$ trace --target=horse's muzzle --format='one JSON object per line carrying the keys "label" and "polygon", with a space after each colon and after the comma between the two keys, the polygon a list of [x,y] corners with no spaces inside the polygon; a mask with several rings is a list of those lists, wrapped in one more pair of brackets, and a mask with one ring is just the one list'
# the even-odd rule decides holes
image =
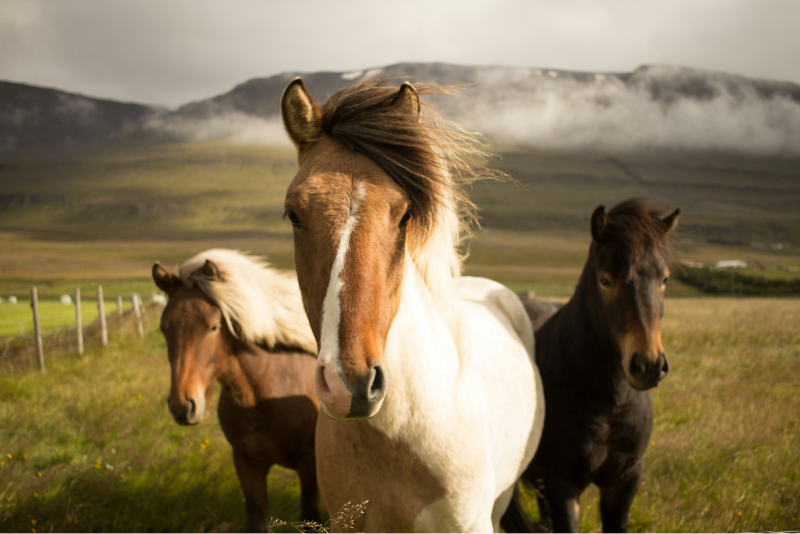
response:
{"label": "horse's muzzle", "polygon": [[378,412],[384,399],[387,388],[386,375],[381,365],[375,365],[371,367],[361,376],[348,379],[336,371],[333,365],[324,365],[318,362],[315,373],[315,389],[324,412],[333,419],[343,421],[356,421],[371,418]]}
{"label": "horse's muzzle", "polygon": [[172,402],[167,396],[167,404],[170,412],[176,422],[182,425],[193,425],[201,422],[204,414],[204,407],[205,405],[204,398],[196,399],[192,397],[188,397],[182,402]]}
{"label": "horse's muzzle", "polygon": [[637,351],[632,356],[629,364],[628,373],[633,380],[629,381],[635,389],[645,390],[650,389],[658,385],[660,381],[664,379],[669,372],[669,364],[666,355],[663,351],[659,351],[658,356],[653,358]]}

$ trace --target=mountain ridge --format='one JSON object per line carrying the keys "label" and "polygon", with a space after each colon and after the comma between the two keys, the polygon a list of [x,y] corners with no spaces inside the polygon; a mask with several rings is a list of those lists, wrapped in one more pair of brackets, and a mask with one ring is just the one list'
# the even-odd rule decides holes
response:
{"label": "mountain ridge", "polygon": [[97,98],[52,88],[35,86],[21,83],[0,81],[0,155],[40,155],[52,153],[77,151],[99,144],[134,126],[139,121],[149,115],[158,112],[159,108],[141,104]]}
{"label": "mountain ridge", "polygon": [[[121,106],[137,106],[140,114],[131,120],[122,120],[83,144],[54,139],[38,152],[45,153],[85,147],[111,137],[142,138],[152,141],[230,141],[238,143],[287,146],[288,142],[278,118],[279,99],[285,86],[296,76],[301,76],[312,95],[321,103],[335,91],[372,75],[463,86],[461,92],[466,98],[433,98],[429,101],[443,115],[472,130],[480,131],[496,144],[551,149],[614,151],[653,149],[714,150],[763,154],[800,154],[800,85],[788,82],[754,79],[735,74],[664,65],[643,65],[630,72],[602,73],[519,67],[456,65],[441,63],[400,63],[384,67],[345,72],[282,73],[274,76],[253,78],[237,85],[228,92],[171,109],[136,104],[116,103]],[[0,128],[0,153],[11,155],[26,143],[15,142],[11,126]],[[0,117],[14,115],[3,110],[9,106],[0,91]],[[61,122],[47,127],[70,139]],[[66,93],[75,97],[102,102],[98,99]]]}

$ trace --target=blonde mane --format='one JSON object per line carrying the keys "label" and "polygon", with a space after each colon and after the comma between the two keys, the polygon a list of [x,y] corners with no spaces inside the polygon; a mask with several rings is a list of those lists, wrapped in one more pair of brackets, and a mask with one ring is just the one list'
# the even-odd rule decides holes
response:
{"label": "blonde mane", "polygon": [[[264,344],[271,349],[277,344],[289,347],[295,347],[312,354],[317,355],[317,345],[305,313],[296,277],[273,269],[261,258],[246,255],[234,250],[212,249],[198,254],[182,264],[179,270],[179,276],[183,284],[189,287],[195,285],[219,307],[231,333],[235,336],[254,343]],[[202,273],[206,260],[210,260],[218,267],[219,277],[208,277]]]}

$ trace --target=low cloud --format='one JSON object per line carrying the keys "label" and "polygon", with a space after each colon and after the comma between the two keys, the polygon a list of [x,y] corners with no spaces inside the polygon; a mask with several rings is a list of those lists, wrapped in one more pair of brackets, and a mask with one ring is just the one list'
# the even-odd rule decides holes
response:
{"label": "low cloud", "polygon": [[[460,84],[467,84],[463,98],[432,98],[431,103],[446,117],[470,129],[479,131],[498,144],[513,144],[545,149],[612,151],[664,150],[712,150],[762,154],[800,155],[800,86],[788,83],[760,81],[733,75],[675,67],[643,67],[632,73],[578,73],[552,70],[496,67],[465,67],[437,64],[401,64],[386,69],[385,76]],[[281,77],[246,82],[227,95],[188,106],[177,112],[157,115],[146,122],[147,128],[194,141],[220,140],[250,144],[290,146],[277,115],[263,117],[264,110],[278,109],[278,92],[272,85],[286,86]],[[329,75],[304,75],[309,87],[314,87],[319,94],[331,94],[342,85],[333,86]],[[349,83],[356,83],[376,70],[345,73],[341,77]],[[270,95],[255,89],[256,83],[272,87]]]}
{"label": "low cloud", "polygon": [[183,140],[198,142],[211,141],[223,141],[240,144],[290,147],[291,143],[286,134],[280,121],[276,118],[266,119],[238,112],[227,112],[208,118],[165,117],[161,114],[147,119],[143,125],[144,129],[153,132],[160,133]]}
{"label": "low cloud", "polygon": [[597,75],[590,81],[566,78],[553,71],[532,72],[541,79],[533,88],[498,91],[498,85],[487,80],[486,89],[479,87],[470,104],[455,110],[467,125],[485,133],[498,141],[554,149],[630,150],[657,149],[721,150],[764,154],[769,153],[800,154],[800,103],[787,93],[766,96],[756,86],[749,84],[732,84],[724,77],[699,80],[658,79],[658,72],[631,81],[612,75]]}

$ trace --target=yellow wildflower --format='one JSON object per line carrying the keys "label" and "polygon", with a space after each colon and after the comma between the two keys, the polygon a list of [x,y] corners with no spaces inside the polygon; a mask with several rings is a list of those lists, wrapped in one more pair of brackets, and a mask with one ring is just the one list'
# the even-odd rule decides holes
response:
{"label": "yellow wildflower", "polygon": [[12,454],[10,453],[7,454],[8,459],[12,459]]}
{"label": "yellow wildflower", "polygon": [[34,519],[33,520],[32,518],[31,523],[34,527],[36,524],[36,520]]}
{"label": "yellow wildflower", "polygon": [[205,444],[201,444],[200,447],[201,449],[205,449]]}
{"label": "yellow wildflower", "polygon": [[137,394],[137,398],[140,399],[142,398],[142,394],[138,393],[140,394]]}
{"label": "yellow wildflower", "polygon": [[125,474],[123,474],[125,473],[121,474],[121,478],[125,478]]}
{"label": "yellow wildflower", "polygon": [[27,460],[28,459],[27,455],[24,455],[23,458],[23,460]]}
{"label": "yellow wildflower", "polygon": [[102,467],[101,466],[100,464],[95,464],[94,468],[98,470]]}
{"label": "yellow wildflower", "polygon": [[655,444],[655,441],[651,441],[650,444],[650,446],[655,446],[656,442]]}
{"label": "yellow wildflower", "polygon": [[210,444],[210,440],[207,438],[204,440],[206,444]]}
{"label": "yellow wildflower", "polygon": [[738,510],[737,514],[740,518],[742,515],[742,513],[743,512],[739,511]]}
{"label": "yellow wildflower", "polygon": [[0,466],[3,466],[4,465],[4,461],[2,460],[0,460]]}
{"label": "yellow wildflower", "polygon": [[41,472],[37,472],[37,476],[41,477],[42,476]]}
{"label": "yellow wildflower", "polygon": [[38,497],[38,493],[35,493],[34,491],[33,495],[34,497]]}

